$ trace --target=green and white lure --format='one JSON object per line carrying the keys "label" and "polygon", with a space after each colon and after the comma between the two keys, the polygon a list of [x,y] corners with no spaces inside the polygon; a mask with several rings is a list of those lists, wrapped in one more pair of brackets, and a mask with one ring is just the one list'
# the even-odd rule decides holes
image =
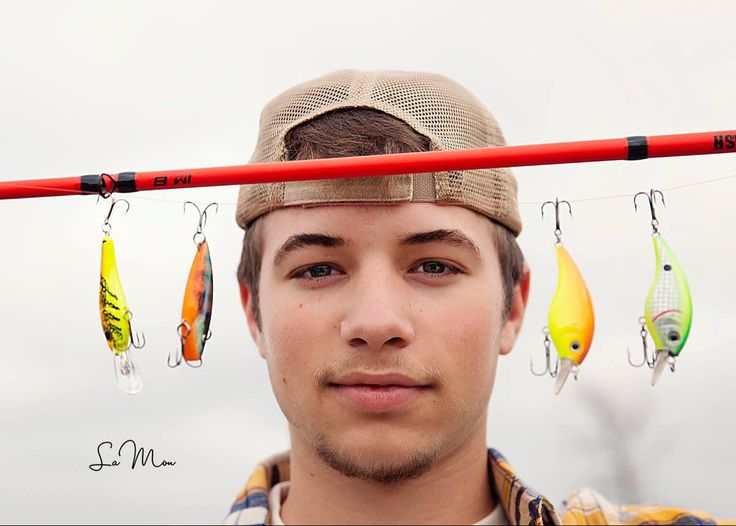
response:
{"label": "green and white lure", "polygon": [[[656,195],[660,195],[663,205],[665,199],[659,190],[650,190],[649,194],[640,191],[634,198],[635,209],[637,195],[645,195],[649,200],[653,230],[652,237],[656,259],[656,271],[646,299],[644,316],[639,319],[644,355],[643,361],[637,364],[632,362],[629,354],[629,362],[632,366],[640,367],[646,364],[653,369],[651,384],[655,385],[668,363],[672,373],[675,369],[675,360],[681,352],[689,336],[692,319],[692,302],[688,283],[683,270],[674,254],[662,237],[658,230],[659,223],[656,217],[654,206]],[[655,343],[655,354],[650,357],[647,351],[647,329]]]}

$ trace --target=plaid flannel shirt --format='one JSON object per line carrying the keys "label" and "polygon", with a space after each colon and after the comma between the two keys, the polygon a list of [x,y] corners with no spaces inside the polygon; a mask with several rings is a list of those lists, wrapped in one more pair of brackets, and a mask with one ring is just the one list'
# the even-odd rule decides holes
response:
{"label": "plaid flannel shirt", "polygon": [[[546,525],[620,524],[633,525],[662,525],[666,524],[691,525],[736,524],[734,520],[718,520],[703,512],[651,505],[630,505],[624,506],[612,504],[594,490],[586,488],[573,492],[564,503],[564,508],[557,512],[549,500],[521,481],[501,454],[490,447],[488,453],[489,466],[498,500],[511,524]],[[270,457],[258,465],[237,497],[223,523],[228,525],[235,524],[270,525],[270,514],[268,497],[270,489],[280,481],[290,480],[290,463],[289,450]]]}

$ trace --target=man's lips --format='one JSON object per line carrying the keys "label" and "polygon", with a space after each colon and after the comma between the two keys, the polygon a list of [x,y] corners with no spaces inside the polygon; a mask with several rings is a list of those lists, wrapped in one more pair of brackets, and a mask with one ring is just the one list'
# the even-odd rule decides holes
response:
{"label": "man's lips", "polygon": [[355,372],[337,378],[331,383],[343,386],[384,386],[407,387],[425,387],[430,385],[425,382],[414,379],[399,373],[389,373],[375,374],[369,373]]}
{"label": "man's lips", "polygon": [[367,412],[386,412],[398,409],[425,394],[430,390],[431,386],[374,385],[358,384],[348,385],[330,384],[329,388],[336,393],[339,401],[352,409]]}

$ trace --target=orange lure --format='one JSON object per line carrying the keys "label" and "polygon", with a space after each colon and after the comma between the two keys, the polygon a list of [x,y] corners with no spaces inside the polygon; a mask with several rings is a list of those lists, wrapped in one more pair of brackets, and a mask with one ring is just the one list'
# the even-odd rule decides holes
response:
{"label": "orange lure", "polygon": [[[182,308],[181,321],[177,328],[177,333],[180,339],[180,347],[173,365],[169,356],[169,367],[175,367],[181,364],[182,359],[189,365],[193,367],[201,366],[205,343],[211,338],[210,324],[213,300],[213,278],[209,247],[202,231],[206,220],[206,211],[209,206],[200,214],[200,224],[194,236],[194,241],[197,246],[197,251],[191,266],[186,286]],[[195,204],[187,201],[194,206],[199,211]]]}

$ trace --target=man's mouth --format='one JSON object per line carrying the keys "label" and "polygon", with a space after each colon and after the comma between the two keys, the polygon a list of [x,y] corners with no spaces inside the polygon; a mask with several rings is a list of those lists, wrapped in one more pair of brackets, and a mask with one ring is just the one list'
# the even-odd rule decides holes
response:
{"label": "man's mouth", "polygon": [[387,387],[426,387],[430,385],[423,381],[415,379],[399,373],[383,373],[379,374],[369,373],[355,372],[336,378],[331,384],[346,386],[364,386]]}
{"label": "man's mouth", "polygon": [[363,384],[359,383],[347,385],[332,383],[330,387],[337,395],[340,401],[352,409],[367,412],[386,412],[398,409],[406,405],[420,397],[431,389],[429,385]]}

